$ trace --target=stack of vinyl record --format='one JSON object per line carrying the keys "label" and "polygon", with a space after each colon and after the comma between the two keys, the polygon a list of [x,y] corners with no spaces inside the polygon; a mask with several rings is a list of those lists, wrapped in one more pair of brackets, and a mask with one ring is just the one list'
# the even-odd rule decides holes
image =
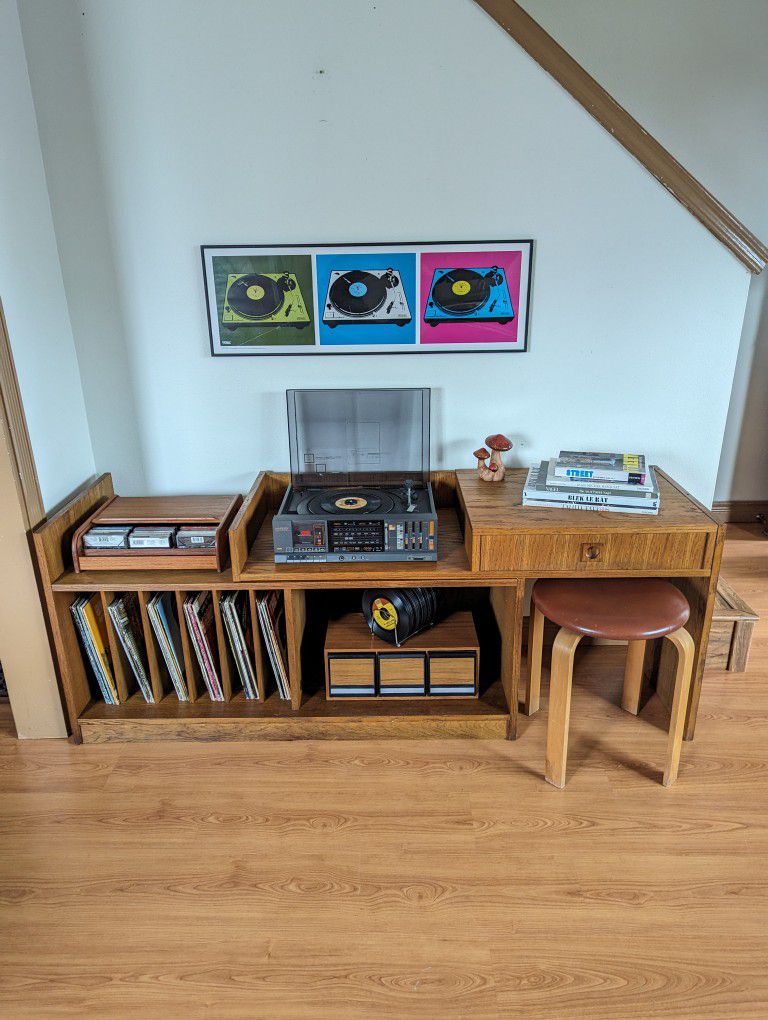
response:
{"label": "stack of vinyl record", "polygon": [[523,505],[542,508],[590,509],[611,512],[654,515],[658,514],[660,506],[659,488],[653,467],[647,466],[645,456],[610,453],[601,454],[561,451],[559,457],[541,461],[540,465],[530,469],[523,491]]}
{"label": "stack of vinyl record", "polygon": [[399,646],[411,637],[448,616],[457,606],[457,595],[453,590],[436,588],[410,588],[392,589],[368,589],[363,593],[362,606],[363,615],[372,633],[388,643]]}

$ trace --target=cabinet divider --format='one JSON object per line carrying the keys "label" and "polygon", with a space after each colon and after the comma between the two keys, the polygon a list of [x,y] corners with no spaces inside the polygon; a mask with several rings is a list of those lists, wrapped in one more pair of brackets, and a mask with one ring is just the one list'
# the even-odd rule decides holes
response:
{"label": "cabinet divider", "polygon": [[286,635],[288,659],[288,669],[292,707],[295,711],[301,707],[302,695],[302,646],[306,620],[306,591],[302,589],[284,589],[286,620]]}

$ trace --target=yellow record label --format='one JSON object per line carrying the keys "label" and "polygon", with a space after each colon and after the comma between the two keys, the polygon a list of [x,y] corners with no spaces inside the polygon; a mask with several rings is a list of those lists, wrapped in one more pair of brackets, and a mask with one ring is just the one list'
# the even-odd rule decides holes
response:
{"label": "yellow record label", "polygon": [[367,506],[368,502],[365,498],[357,496],[348,496],[337,499],[334,505],[340,509],[347,509],[356,510],[361,509]]}
{"label": "yellow record label", "polygon": [[258,284],[254,284],[247,288],[246,294],[248,298],[255,301],[261,300],[265,295],[265,291],[263,287]]}
{"label": "yellow record label", "polygon": [[456,280],[452,286],[452,292],[458,296],[464,296],[470,292],[471,286],[469,282],[465,280]]}
{"label": "yellow record label", "polygon": [[382,598],[378,598],[373,601],[372,609],[374,620],[382,629],[389,631],[395,630],[398,620],[398,614],[396,609],[388,599]]}

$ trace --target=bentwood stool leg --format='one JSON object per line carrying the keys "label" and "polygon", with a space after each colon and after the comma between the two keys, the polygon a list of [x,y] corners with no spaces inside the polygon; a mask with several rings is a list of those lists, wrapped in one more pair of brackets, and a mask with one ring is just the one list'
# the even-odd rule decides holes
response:
{"label": "bentwood stool leg", "polygon": [[639,713],[643,679],[643,669],[646,645],[646,640],[629,640],[628,644],[621,707],[626,711],[634,715]]}
{"label": "bentwood stool leg", "polygon": [[547,734],[547,743],[545,777],[547,781],[559,788],[564,788],[566,774],[570,707],[574,653],[583,635],[569,630],[563,626],[559,631],[553,644]]}
{"label": "bentwood stool leg", "polygon": [[684,627],[665,635],[676,647],[678,657],[672,706],[665,769],[662,782],[664,786],[670,786],[675,782],[678,772],[684,728],[689,698],[695,649],[692,637]]}
{"label": "bentwood stool leg", "polygon": [[543,642],[544,616],[532,602],[529,620],[528,647],[528,661],[529,673],[524,704],[524,713],[529,716],[537,712],[540,706],[540,692]]}

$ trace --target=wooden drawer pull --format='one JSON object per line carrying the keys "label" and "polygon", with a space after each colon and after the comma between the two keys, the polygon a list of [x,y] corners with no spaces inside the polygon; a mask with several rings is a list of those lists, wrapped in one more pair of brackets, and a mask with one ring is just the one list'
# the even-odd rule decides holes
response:
{"label": "wooden drawer pull", "polygon": [[582,560],[589,561],[596,561],[600,559],[602,554],[603,546],[599,544],[585,543],[582,547]]}

